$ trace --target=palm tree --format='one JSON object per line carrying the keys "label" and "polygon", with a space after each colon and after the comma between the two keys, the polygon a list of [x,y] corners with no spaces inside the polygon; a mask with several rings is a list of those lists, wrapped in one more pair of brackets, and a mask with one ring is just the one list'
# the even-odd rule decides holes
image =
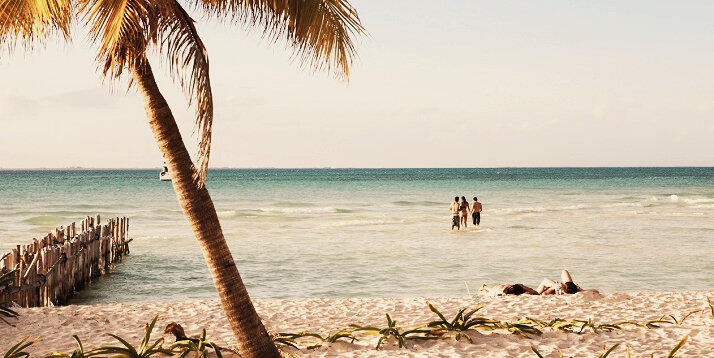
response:
{"label": "palm tree", "polygon": [[[241,355],[245,357],[273,357],[279,354],[255,310],[240,276],[225,240],[212,200],[204,183],[209,161],[213,115],[213,106],[207,54],[193,20],[178,0],[0,0],[0,46],[13,49],[18,43],[28,48],[55,35],[69,39],[71,24],[78,19],[88,26],[90,35],[98,46],[97,58],[104,76],[111,80],[119,80],[128,71],[130,86],[135,85],[141,95],[152,132],[172,174],[175,193],[186,217],[201,247],[226,315],[236,338]],[[352,37],[365,32],[356,12],[347,0],[185,0],[191,8],[201,12],[207,17],[260,28],[270,41],[284,39],[290,44],[301,63],[346,78],[355,53]],[[146,52],[154,46],[167,61],[172,77],[180,84],[194,108],[199,136],[197,166],[192,161],[171,111],[156,83]]]}

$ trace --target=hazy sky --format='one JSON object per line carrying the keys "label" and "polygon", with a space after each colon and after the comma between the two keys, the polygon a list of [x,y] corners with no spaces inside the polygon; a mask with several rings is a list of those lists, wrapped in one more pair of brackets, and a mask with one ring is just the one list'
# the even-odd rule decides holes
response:
{"label": "hazy sky", "polygon": [[[200,19],[200,14],[193,14],[209,52],[215,105],[213,167],[417,167],[714,165],[714,1],[586,1],[362,0],[353,2],[371,36],[359,40],[360,61],[355,65],[350,85],[300,68],[283,45],[272,45],[239,28]],[[55,42],[30,54],[0,52],[0,167],[157,167],[163,162],[144,117],[142,103],[136,92],[104,84],[96,71],[93,49],[81,30],[71,45]],[[196,147],[191,135],[193,114],[177,87],[165,76],[158,78],[191,149]],[[154,60],[155,72],[164,74],[166,69]]]}

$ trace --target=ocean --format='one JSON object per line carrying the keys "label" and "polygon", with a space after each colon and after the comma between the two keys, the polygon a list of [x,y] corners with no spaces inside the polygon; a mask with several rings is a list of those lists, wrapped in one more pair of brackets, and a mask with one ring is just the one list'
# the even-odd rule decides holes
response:
{"label": "ocean", "polygon": [[[243,169],[210,171],[207,182],[226,237],[252,298],[439,296],[463,295],[475,292],[482,283],[522,283],[536,287],[544,277],[558,278],[561,269],[568,268],[579,285],[607,292],[645,290],[664,291],[714,288],[714,168],[496,168],[488,169]],[[0,171],[0,253],[26,243],[56,227],[98,213],[104,217],[130,216],[131,253],[111,274],[100,278],[71,301],[76,304],[216,298],[216,294],[200,250],[179,208],[170,183],[158,181],[158,169],[152,170],[62,170]],[[478,197],[484,208],[481,227],[450,231],[449,205],[454,196]]]}

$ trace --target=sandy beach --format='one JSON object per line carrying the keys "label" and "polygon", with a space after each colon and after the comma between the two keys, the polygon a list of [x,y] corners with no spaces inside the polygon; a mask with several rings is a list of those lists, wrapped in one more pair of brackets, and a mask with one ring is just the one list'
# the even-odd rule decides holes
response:
{"label": "sandy beach", "polygon": [[[714,321],[706,298],[714,295],[714,291],[691,291],[686,292],[644,292],[597,294],[578,294],[566,296],[455,297],[427,298],[423,297],[385,298],[255,300],[256,308],[271,332],[315,331],[320,333],[335,332],[352,324],[385,326],[385,313],[390,313],[401,328],[407,328],[431,321],[436,317],[426,306],[427,299],[448,317],[453,317],[459,308],[483,305],[478,315],[498,320],[513,321],[526,316],[546,320],[558,317],[566,319],[591,319],[596,323],[612,323],[620,321],[650,321],[671,314],[678,319],[691,311],[702,310],[687,317],[683,324],[667,324],[651,329],[629,325],[611,332],[574,334],[544,327],[543,334],[529,339],[503,331],[487,333],[470,333],[473,343],[464,340],[442,339],[430,341],[407,341],[407,348],[399,348],[391,340],[378,351],[374,349],[377,336],[359,335],[359,341],[333,343],[312,350],[281,347],[286,356],[445,357],[460,356],[535,357],[530,347],[534,346],[545,356],[557,357],[561,351],[567,357],[594,356],[617,343],[622,343],[610,356],[615,357],[625,356],[628,346],[633,356],[665,356],[686,334],[690,338],[679,352],[679,356],[704,357],[714,352]],[[41,336],[29,352],[39,354],[74,349],[72,334],[79,335],[87,348],[115,342],[105,334],[114,333],[138,343],[145,324],[156,314],[160,315],[153,337],[159,339],[167,322],[175,321],[182,325],[189,336],[198,335],[202,327],[207,328],[208,338],[223,346],[232,346],[234,340],[217,301],[187,301],[181,302],[131,303],[18,309],[20,316],[13,327],[0,325],[0,347],[5,348],[25,336]],[[166,336],[167,342],[172,342],[172,337]]]}

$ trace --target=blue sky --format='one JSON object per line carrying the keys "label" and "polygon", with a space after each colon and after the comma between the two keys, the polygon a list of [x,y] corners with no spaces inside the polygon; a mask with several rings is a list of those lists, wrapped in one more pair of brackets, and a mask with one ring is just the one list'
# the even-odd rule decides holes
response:
{"label": "blue sky", "polygon": [[[246,167],[422,167],[714,165],[714,24],[711,20],[714,3],[707,1],[448,1],[354,1],[370,36],[358,39],[360,56],[349,84],[299,68],[283,44],[272,45],[241,28],[195,18],[209,52],[215,104],[213,166]],[[31,53],[0,54],[0,126],[0,167],[151,167],[161,165],[161,158],[146,123],[140,97],[133,91],[126,93],[123,86],[103,83],[93,61],[93,49],[80,29],[70,45],[56,41]],[[191,148],[192,114],[179,90],[165,75],[158,79]],[[154,59],[155,72],[166,73],[158,59]]]}

